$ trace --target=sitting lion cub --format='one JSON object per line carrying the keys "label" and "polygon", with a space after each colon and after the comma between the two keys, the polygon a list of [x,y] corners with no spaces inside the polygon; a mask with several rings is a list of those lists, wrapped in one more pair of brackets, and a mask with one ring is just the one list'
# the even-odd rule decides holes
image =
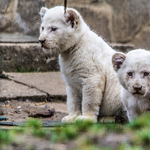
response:
{"label": "sitting lion cub", "polygon": [[130,51],[127,55],[118,52],[113,55],[112,60],[113,65],[114,69],[117,73],[118,78],[122,86],[121,95],[121,99],[127,111],[127,115],[130,122],[131,121],[138,116],[138,115],[147,110],[150,109],[150,52],[145,50],[139,49],[137,50]]}
{"label": "sitting lion cub", "polygon": [[55,7],[50,9],[44,8],[46,7],[41,8],[40,14],[42,19],[39,41],[44,50],[49,51],[57,51],[59,54],[59,62],[61,71],[66,84],[67,100],[67,104],[69,115],[62,119],[63,122],[71,122],[75,120],[92,120],[93,122],[97,122],[97,116],[108,116],[120,114],[122,110],[123,105],[120,99],[120,91],[121,87],[116,76],[111,63],[111,58],[115,51],[100,37],[89,29],[89,28],[82,18],[82,17],[76,9],[67,8],[66,13],[64,13],[64,7],[60,6]]}

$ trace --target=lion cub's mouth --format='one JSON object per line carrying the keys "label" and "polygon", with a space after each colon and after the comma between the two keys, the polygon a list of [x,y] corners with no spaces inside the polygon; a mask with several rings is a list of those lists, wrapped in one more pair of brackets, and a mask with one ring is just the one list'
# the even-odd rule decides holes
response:
{"label": "lion cub's mouth", "polygon": [[47,46],[43,45],[41,47],[48,50],[49,48]]}
{"label": "lion cub's mouth", "polygon": [[134,95],[144,95],[144,94],[139,92],[135,92],[135,93],[132,94]]}

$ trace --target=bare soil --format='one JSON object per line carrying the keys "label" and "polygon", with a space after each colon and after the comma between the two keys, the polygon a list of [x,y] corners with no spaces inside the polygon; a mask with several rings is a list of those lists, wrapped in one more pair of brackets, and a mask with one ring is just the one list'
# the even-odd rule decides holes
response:
{"label": "bare soil", "polygon": [[[0,106],[0,117],[5,117],[7,118],[6,122],[18,122],[30,120],[28,119],[33,117],[29,117],[32,116],[38,118],[42,120],[52,121],[53,120],[57,121],[61,121],[62,118],[67,115],[67,108],[65,103],[49,102],[44,102],[43,104],[40,102],[33,102],[29,100],[23,101],[16,100],[12,100],[10,101],[5,101],[3,104],[1,101]],[[50,112],[48,111],[53,110],[55,111],[52,116],[45,116],[44,118],[44,114]],[[36,117],[35,114],[41,114]]]}

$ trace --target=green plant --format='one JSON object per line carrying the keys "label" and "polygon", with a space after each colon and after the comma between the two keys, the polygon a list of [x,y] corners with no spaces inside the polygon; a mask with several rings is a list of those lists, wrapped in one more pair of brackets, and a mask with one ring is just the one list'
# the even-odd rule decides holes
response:
{"label": "green plant", "polygon": [[100,148],[93,145],[89,146],[85,146],[78,148],[72,149],[75,150],[110,150],[107,148]]}
{"label": "green plant", "polygon": [[37,68],[36,72],[38,73],[40,71],[40,67],[38,68]]}
{"label": "green plant", "polygon": [[121,144],[119,148],[119,150],[146,150],[144,149],[140,146],[136,146],[138,145],[134,146],[129,145],[126,143],[127,144],[123,143],[125,144]]}
{"label": "green plant", "polygon": [[102,134],[106,132],[106,127],[104,125],[100,124],[94,124],[89,128],[89,132],[95,134]]}
{"label": "green plant", "polygon": [[144,113],[144,114],[138,117],[126,126],[133,130],[142,129],[140,128],[149,127],[150,125],[150,114]]}
{"label": "green plant", "polygon": [[27,129],[30,133],[31,131],[31,134],[35,136],[42,137],[46,135],[46,131],[42,128],[42,122],[40,120],[36,119],[30,119],[27,123]]}
{"label": "green plant", "polygon": [[0,128],[0,145],[9,144],[12,142],[13,142],[14,134],[13,132],[2,130]]}
{"label": "green plant", "polygon": [[137,131],[136,136],[134,141],[138,144],[140,144],[144,145],[142,144],[146,145],[150,145],[150,132],[149,128],[145,128],[143,129],[139,130],[141,131]]}
{"label": "green plant", "polygon": [[61,141],[65,141],[71,139],[69,140],[76,138],[78,134],[77,130],[75,130],[77,129],[69,125],[66,126],[61,128],[59,127],[55,128],[55,129],[52,133],[52,134],[51,138],[53,142]]}
{"label": "green plant", "polygon": [[94,125],[93,122],[89,121],[76,121],[74,125],[75,128],[77,128],[78,132],[85,131],[87,131],[90,127]]}

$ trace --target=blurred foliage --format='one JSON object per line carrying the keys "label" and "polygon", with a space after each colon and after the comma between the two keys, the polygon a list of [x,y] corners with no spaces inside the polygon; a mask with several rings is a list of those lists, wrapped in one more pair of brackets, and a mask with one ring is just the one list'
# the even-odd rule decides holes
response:
{"label": "blurred foliage", "polygon": [[[43,128],[42,126],[42,122],[38,119],[30,119],[27,123],[26,127],[21,127],[16,129],[6,130],[0,130],[0,147],[3,145],[10,145],[14,143],[16,137],[28,135],[36,138],[42,138],[54,143],[62,143],[67,144],[71,142],[75,143],[72,149],[73,150],[106,150],[118,149],[119,150],[148,150],[150,146],[150,114],[143,114],[132,122],[124,125],[116,124],[99,124],[101,123],[93,124],[92,122],[88,121],[78,121],[72,124],[66,124],[63,126],[59,126],[52,128]],[[104,143],[106,138],[109,134],[114,135],[128,135],[130,138],[118,144],[117,148],[112,146],[108,144],[107,147]]]}
{"label": "blurred foliage", "polygon": [[13,132],[9,132],[4,130],[0,130],[0,145],[9,144],[13,141],[14,136]]}
{"label": "blurred foliage", "polygon": [[142,128],[149,127],[150,125],[150,114],[148,113],[144,113],[144,114],[140,116],[129,124],[127,126],[133,130],[138,130]]}
{"label": "blurred foliage", "polygon": [[22,73],[29,73],[34,72],[39,73],[40,71],[40,67],[36,68],[38,69],[33,69],[32,67],[30,68],[26,68],[22,66],[19,65],[19,67],[17,64],[16,69],[17,67],[17,72]]}
{"label": "blurred foliage", "polygon": [[30,133],[34,136],[40,137],[44,137],[46,135],[46,131],[42,128],[42,122],[40,120],[36,119],[30,119],[27,123],[26,131]]}

